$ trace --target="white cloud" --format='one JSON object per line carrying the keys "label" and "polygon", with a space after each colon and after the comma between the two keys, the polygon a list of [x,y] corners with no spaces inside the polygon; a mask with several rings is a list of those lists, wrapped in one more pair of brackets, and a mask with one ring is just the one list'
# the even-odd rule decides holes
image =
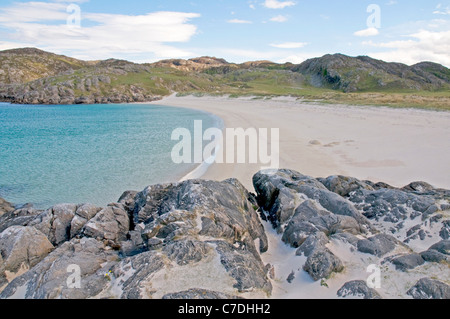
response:
{"label": "white cloud", "polygon": [[424,61],[430,61],[442,64],[450,68],[450,55],[447,53],[450,52],[450,30],[444,31],[435,31],[421,30],[408,36],[412,39],[377,43],[370,41],[362,43],[365,45],[383,49],[390,49],[387,51],[369,53],[370,56],[387,61],[397,62],[401,62],[409,65]]}
{"label": "white cloud", "polygon": [[446,15],[450,15],[450,6],[445,7],[447,8],[442,8],[442,4],[438,4],[435,11],[434,10],[433,14]]}
{"label": "white cloud", "polygon": [[[68,2],[58,0],[58,3],[35,2],[15,3],[8,7],[0,9],[0,27],[9,30],[9,39],[1,39],[8,42],[8,46],[15,43],[17,48],[24,43],[57,53],[68,53],[76,57],[87,56],[91,59],[103,59],[113,57],[121,58],[128,56],[145,56],[150,59],[181,57],[192,56],[191,52],[174,47],[171,43],[187,43],[197,32],[197,27],[189,22],[201,15],[196,13],[174,12],[156,12],[140,15],[131,15],[109,14],[82,12],[81,28],[74,28],[67,25],[66,21],[70,14],[66,12]],[[84,0],[79,0],[74,2],[80,3]]]}
{"label": "white cloud", "polygon": [[354,35],[360,37],[366,37],[375,36],[379,34],[379,32],[377,28],[372,28],[374,27],[370,28],[369,28],[355,32]]}
{"label": "white cloud", "polygon": [[271,20],[269,21],[282,23],[288,21],[288,17],[283,15],[280,15],[276,16],[270,19]]}
{"label": "white cloud", "polygon": [[293,49],[305,47],[307,44],[308,43],[300,42],[284,42],[286,43],[275,44],[271,44],[269,45],[276,48],[287,49]]}
{"label": "white cloud", "polygon": [[296,5],[296,3],[292,1],[285,1],[269,0],[265,0],[264,4],[263,4],[266,8],[273,9],[283,9],[283,8],[292,6]]}
{"label": "white cloud", "polygon": [[231,20],[226,21],[229,23],[236,24],[252,24],[252,22],[247,20],[233,19]]}

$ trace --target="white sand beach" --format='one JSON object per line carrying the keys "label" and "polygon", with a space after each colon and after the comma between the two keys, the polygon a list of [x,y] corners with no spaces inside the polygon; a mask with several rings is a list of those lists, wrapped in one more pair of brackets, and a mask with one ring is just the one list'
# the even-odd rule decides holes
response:
{"label": "white sand beach", "polygon": [[[280,167],[292,169],[314,177],[326,177],[332,175],[344,175],[377,182],[382,181],[398,187],[404,186],[413,181],[425,181],[436,187],[450,188],[450,112],[442,112],[411,109],[398,109],[383,107],[377,107],[334,105],[307,103],[288,97],[268,99],[213,97],[177,97],[173,95],[153,104],[194,109],[209,112],[223,119],[226,128],[280,128]],[[238,179],[249,189],[253,191],[252,176],[261,169],[261,165],[249,164],[213,164],[201,178],[221,181],[233,177]]]}

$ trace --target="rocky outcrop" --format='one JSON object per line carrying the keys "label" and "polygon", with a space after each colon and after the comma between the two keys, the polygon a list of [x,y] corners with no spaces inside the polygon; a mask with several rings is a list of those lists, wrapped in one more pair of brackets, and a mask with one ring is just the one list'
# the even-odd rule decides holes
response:
{"label": "rocky outcrop", "polygon": [[[264,215],[281,236],[281,240],[290,246],[297,249],[296,255],[305,257],[307,261],[299,265],[312,279],[323,283],[349,267],[354,269],[355,265],[342,250],[342,245],[347,245],[350,255],[358,255],[361,260],[367,259],[369,263],[358,267],[365,269],[372,264],[391,264],[397,272],[408,273],[423,266],[427,263],[436,263],[436,269],[440,269],[438,263],[448,262],[446,241],[435,244],[428,251],[423,251],[424,242],[430,240],[437,242],[448,219],[443,212],[450,198],[446,190],[436,189],[430,185],[422,182],[415,182],[400,189],[385,184],[359,180],[355,178],[342,176],[331,176],[327,178],[313,178],[294,171],[284,169],[276,171],[262,171],[255,175],[253,180],[259,204]],[[295,279],[299,275],[294,271],[291,276]],[[412,222],[413,227],[405,227]],[[355,291],[362,287],[359,283]]]}
{"label": "rocky outcrop", "polygon": [[357,245],[358,251],[369,254],[374,255],[378,257],[381,257],[392,251],[396,248],[396,245],[401,244],[392,236],[384,234],[380,234],[363,240],[358,241]]}
{"label": "rocky outcrop", "polygon": [[7,282],[19,274],[33,267],[37,264],[55,248],[53,246],[49,241],[45,235],[33,227],[13,226],[0,233],[0,287],[4,286]]}
{"label": "rocky outcrop", "polygon": [[279,232],[283,233],[282,240],[294,248],[299,248],[296,255],[305,255],[308,259],[303,268],[315,281],[329,277],[332,273],[342,271],[344,267],[342,261],[329,250],[326,246],[332,236],[343,233],[356,235],[364,234],[373,229],[370,223],[350,202],[339,195],[329,190],[318,180],[291,170],[280,170],[275,173],[268,171],[262,171],[255,175],[253,181],[258,195],[257,199],[261,207],[267,213],[268,218]]}
{"label": "rocky outcrop", "polygon": [[[33,231],[35,239],[28,238],[48,250],[36,250],[38,256],[27,262],[27,272],[6,280],[0,298],[16,297],[37,299],[58,298],[68,299],[91,298],[123,298],[130,299],[153,298],[219,298],[251,294],[262,297],[271,296],[272,286],[267,274],[267,268],[262,262],[260,254],[267,250],[268,242],[264,229],[251,201],[252,195],[236,180],[228,180],[223,182],[195,181],[151,186],[140,192],[125,192],[118,202],[102,209],[91,205],[57,205],[45,211],[37,212],[18,222],[22,226],[10,226],[3,232],[7,235],[17,228],[25,232]],[[11,255],[1,253],[9,258],[1,262],[11,270],[16,270],[16,266],[24,257],[20,254]],[[79,288],[71,287],[78,282],[72,275],[78,275]],[[13,225],[14,215],[4,220]]]}
{"label": "rocky outcrop", "polygon": [[406,293],[415,299],[450,299],[450,286],[440,281],[427,278],[423,278],[416,283],[411,289]]}
{"label": "rocky outcrop", "polygon": [[374,288],[369,288],[366,282],[361,280],[354,281],[348,282],[337,292],[338,297],[344,298],[361,299],[381,299],[380,295]]}
{"label": "rocky outcrop", "polygon": [[[46,210],[37,210],[29,206],[4,213],[0,218],[0,298],[57,299],[113,298],[134,299],[196,299],[267,298],[273,294],[273,285],[287,285],[279,289],[323,289],[341,298],[378,299],[382,297],[448,298],[448,268],[450,243],[440,235],[448,222],[449,199],[447,191],[434,188],[424,182],[415,182],[401,189],[378,183],[340,176],[316,179],[291,170],[259,171],[253,180],[257,195],[248,192],[238,180],[232,179],[221,182],[198,180],[148,186],[143,191],[125,191],[117,202],[102,208],[88,204],[58,204]],[[382,288],[372,289],[360,274],[378,269]],[[438,279],[423,279],[411,288],[411,283],[422,277],[425,272]],[[280,252],[273,252],[277,240],[284,243]],[[289,259],[285,263],[271,258],[282,255]],[[270,243],[267,235],[268,227],[274,228]]]}

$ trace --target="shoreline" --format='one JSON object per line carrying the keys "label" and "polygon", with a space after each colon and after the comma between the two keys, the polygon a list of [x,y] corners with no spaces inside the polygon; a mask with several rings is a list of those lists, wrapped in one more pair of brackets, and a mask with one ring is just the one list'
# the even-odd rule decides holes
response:
{"label": "shoreline", "polygon": [[[222,119],[224,124],[223,131],[227,128],[280,128],[280,168],[292,169],[316,178],[337,175],[352,176],[362,180],[370,180],[374,182],[384,181],[396,187],[402,187],[414,181],[424,181],[436,187],[450,188],[450,177],[447,171],[450,160],[450,113],[415,109],[402,109],[383,107],[306,103],[291,97],[279,97],[271,99],[254,99],[250,97],[231,98],[206,96],[200,97],[188,96],[178,97],[174,94],[161,100],[149,103],[162,106],[186,108],[206,112]],[[191,177],[221,181],[230,178],[237,178],[248,190],[253,191],[252,176],[262,168],[258,164],[213,164],[202,168],[203,162],[185,177]]]}

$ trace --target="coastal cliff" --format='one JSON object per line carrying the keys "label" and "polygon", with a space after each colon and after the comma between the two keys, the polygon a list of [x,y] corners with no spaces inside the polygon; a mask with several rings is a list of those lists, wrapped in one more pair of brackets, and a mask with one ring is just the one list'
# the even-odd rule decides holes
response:
{"label": "coastal cliff", "polygon": [[[119,298],[134,299],[223,298],[283,298],[281,291],[299,291],[314,287],[323,293],[315,297],[363,298],[370,299],[388,298],[449,299],[450,191],[436,188],[423,182],[417,182],[400,189],[388,185],[341,176],[316,179],[288,169],[275,172],[261,171],[252,178],[257,195],[250,193],[238,180],[232,179],[221,182],[198,180],[150,186],[141,191],[126,191],[116,203],[103,207],[86,204],[60,204],[43,211],[28,207],[17,209],[2,204],[0,220],[0,298],[54,299]],[[376,289],[369,287],[367,269],[372,265],[380,268],[382,275],[381,286]],[[78,288],[74,286],[72,270],[80,269]],[[279,247],[289,255],[289,259],[276,260]],[[287,273],[278,265],[283,264],[293,270]]]}

